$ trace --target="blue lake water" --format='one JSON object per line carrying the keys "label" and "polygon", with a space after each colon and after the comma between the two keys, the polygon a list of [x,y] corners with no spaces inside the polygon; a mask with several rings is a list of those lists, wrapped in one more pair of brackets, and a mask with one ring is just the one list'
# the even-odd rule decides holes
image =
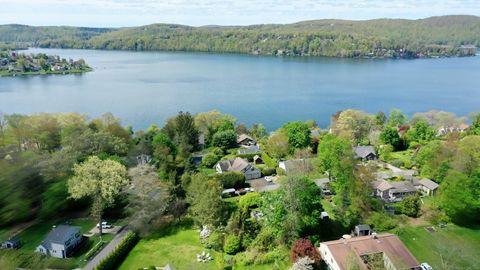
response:
{"label": "blue lake water", "polygon": [[79,75],[61,75],[0,78],[0,111],[9,113],[62,112],[81,112],[95,118],[105,112],[111,112],[122,119],[124,125],[132,125],[136,129],[143,129],[154,123],[161,125],[165,119],[181,111],[197,112],[217,110],[234,115],[239,121],[247,124],[264,123],[270,131],[291,120],[315,120],[323,127],[328,126],[332,114],[339,110],[350,108],[356,108],[372,113],[398,108],[410,115],[418,111],[439,110],[451,111],[461,115],[467,115],[471,112],[480,111],[480,57],[408,60],[341,59],[325,58],[285,58],[239,55],[157,52],[139,52],[45,49],[30,49],[29,52],[42,52],[59,55],[64,58],[84,58],[96,71]]}

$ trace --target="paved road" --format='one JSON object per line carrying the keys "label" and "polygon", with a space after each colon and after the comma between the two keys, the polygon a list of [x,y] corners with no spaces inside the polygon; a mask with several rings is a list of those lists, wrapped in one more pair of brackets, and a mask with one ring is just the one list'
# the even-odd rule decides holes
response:
{"label": "paved road", "polygon": [[117,234],[108,245],[103,248],[100,253],[99,253],[90,261],[88,263],[83,269],[84,270],[93,270],[100,262],[102,260],[109,254],[114,250],[114,249],[121,241],[129,231],[127,228],[125,228]]}

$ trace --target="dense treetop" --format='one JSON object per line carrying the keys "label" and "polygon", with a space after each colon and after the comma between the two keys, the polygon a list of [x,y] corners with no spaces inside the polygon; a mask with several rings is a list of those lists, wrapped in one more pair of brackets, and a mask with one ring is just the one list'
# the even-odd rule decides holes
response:
{"label": "dense treetop", "polygon": [[384,19],[361,21],[333,20],[323,20],[307,21],[283,25],[278,24],[222,27],[217,26],[192,27],[183,25],[163,24],[155,24],[144,26],[114,29],[98,28],[52,27],[34,27],[19,25],[8,25],[0,26],[0,42],[29,42],[42,47],[79,48],[130,50],[200,51],[205,52],[222,52],[271,55],[305,55],[318,56],[407,58],[464,55],[471,55],[476,53],[474,46],[480,45],[480,18],[475,16],[442,16],[418,20]]}

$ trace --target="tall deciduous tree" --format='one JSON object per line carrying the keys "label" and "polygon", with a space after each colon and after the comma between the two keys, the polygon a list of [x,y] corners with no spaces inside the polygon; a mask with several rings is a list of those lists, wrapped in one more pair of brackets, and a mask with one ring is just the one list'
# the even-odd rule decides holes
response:
{"label": "tall deciduous tree", "polygon": [[221,198],[221,193],[222,189],[218,181],[216,181],[203,174],[196,174],[191,178],[191,182],[187,189],[187,201],[190,205],[188,211],[198,226],[211,226],[216,227],[222,223],[223,211],[223,202]]}
{"label": "tall deciduous tree", "polygon": [[79,199],[87,197],[92,198],[92,215],[98,218],[100,224],[99,228],[101,236],[102,232],[102,226],[101,226],[103,210],[114,203],[116,197],[128,183],[126,168],[121,164],[112,160],[100,160],[97,156],[92,156],[82,163],[74,165],[73,172],[74,172],[74,176],[68,180],[68,191],[73,199]]}
{"label": "tall deciduous tree", "polygon": [[285,131],[287,135],[289,144],[295,148],[304,148],[310,145],[311,136],[310,135],[310,129],[307,123],[298,121],[294,121],[296,122],[290,122],[286,124],[282,127]]}

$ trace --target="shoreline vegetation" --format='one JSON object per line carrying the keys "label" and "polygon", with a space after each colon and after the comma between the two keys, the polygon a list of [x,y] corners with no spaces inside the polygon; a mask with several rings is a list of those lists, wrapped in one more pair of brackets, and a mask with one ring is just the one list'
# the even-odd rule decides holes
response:
{"label": "shoreline vegetation", "polygon": [[55,75],[78,74],[93,71],[93,69],[87,65],[83,59],[74,60],[72,59],[67,60],[56,55],[47,55],[42,53],[36,54],[28,54],[19,53],[16,51],[0,51],[0,77],[24,76],[39,75]]}
{"label": "shoreline vegetation", "polygon": [[172,24],[154,24],[136,27],[118,28],[54,27],[37,27],[22,25],[0,25],[0,42],[27,44],[34,47],[51,48],[96,49],[140,51],[171,51],[231,53],[258,55],[293,56],[319,56],[345,58],[399,58],[403,59],[475,56],[480,45],[480,16],[436,16],[418,20],[384,19],[361,21],[333,20],[322,20],[306,21],[290,24],[273,24],[242,26],[206,26],[196,27]]}

